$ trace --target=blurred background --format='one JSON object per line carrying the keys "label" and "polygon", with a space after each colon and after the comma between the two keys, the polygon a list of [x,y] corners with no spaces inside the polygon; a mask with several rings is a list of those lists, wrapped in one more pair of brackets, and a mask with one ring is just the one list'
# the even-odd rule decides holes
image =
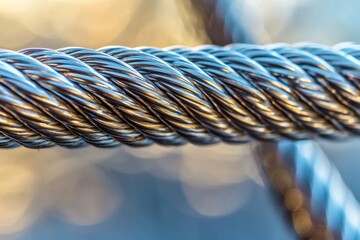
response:
{"label": "blurred background", "polygon": [[[176,148],[155,146],[134,149],[125,147],[104,150],[89,147],[77,150],[55,148],[43,150],[33,150],[22,148],[0,151],[0,239],[24,239],[28,240],[57,239],[82,240],[131,239],[208,239],[296,239],[296,235],[282,206],[273,195],[272,190],[256,158],[256,142],[242,145],[230,145],[220,144],[208,147],[187,146]],[[163,47],[171,45],[183,45],[192,46],[211,43],[205,31],[207,27],[194,9],[194,2],[177,0],[48,0],[0,0],[0,47],[15,50],[30,47],[58,48],[75,45],[92,48],[98,48],[106,45],[147,46]],[[209,23],[217,15],[227,11],[225,18],[226,26],[231,26],[233,21],[246,21],[241,29],[222,29],[219,33],[235,39],[260,43],[312,41],[327,44],[332,44],[344,41],[359,41],[360,37],[358,11],[360,7],[360,1],[322,0],[206,0],[215,6],[215,11],[208,14]],[[345,181],[353,191],[356,197],[360,199],[359,177],[356,170],[360,168],[358,140],[354,139],[340,142],[319,142],[326,154],[340,170]]]}

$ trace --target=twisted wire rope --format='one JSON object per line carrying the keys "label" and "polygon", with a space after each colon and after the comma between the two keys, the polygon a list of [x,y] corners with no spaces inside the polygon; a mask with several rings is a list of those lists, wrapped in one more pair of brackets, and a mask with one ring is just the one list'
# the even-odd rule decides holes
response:
{"label": "twisted wire rope", "polygon": [[21,145],[31,148],[43,148],[55,145],[70,148],[77,148],[88,144],[100,147],[112,147],[122,144],[133,146],[145,146],[155,143],[165,145],[181,145],[187,143],[206,145],[223,141],[229,143],[239,143],[253,140],[303,139],[318,137],[335,138],[360,134],[360,46],[350,43],[337,45],[332,48],[317,44],[303,43],[294,45],[275,45],[263,46],[238,44],[222,47],[209,45],[192,48],[177,46],[161,49],[149,47],[131,48],[114,46],[95,50],[77,47],[54,50],[39,48],[24,49],[19,51],[0,50],[0,148],[9,148]]}

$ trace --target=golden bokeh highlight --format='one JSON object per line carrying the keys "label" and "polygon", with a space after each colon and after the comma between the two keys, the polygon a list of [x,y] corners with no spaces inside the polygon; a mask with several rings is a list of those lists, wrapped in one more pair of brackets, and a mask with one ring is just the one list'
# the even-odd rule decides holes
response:
{"label": "golden bokeh highlight", "polygon": [[37,177],[31,170],[24,166],[20,166],[10,163],[6,163],[4,164],[0,164],[0,174],[1,178],[0,185],[0,234],[7,234],[23,230],[31,223],[33,217],[31,208],[36,192]]}
{"label": "golden bokeh highlight", "polygon": [[66,161],[61,161],[53,165],[49,170],[45,179],[46,197],[49,207],[66,220],[74,224],[84,226],[97,224],[108,218],[117,208],[121,203],[123,199],[120,185],[115,186],[103,173],[96,168],[92,166]]}
{"label": "golden bokeh highlight", "polygon": [[293,186],[294,183],[290,173],[285,169],[281,168],[275,168],[271,173],[270,177],[270,181],[279,192],[284,193]]}
{"label": "golden bokeh highlight", "polygon": [[295,188],[290,188],[284,195],[284,203],[287,208],[291,211],[294,211],[300,209],[304,204],[304,198],[303,193],[299,190]]}
{"label": "golden bokeh highlight", "polygon": [[184,6],[188,1],[162,1],[156,0],[150,1],[142,0],[122,1],[108,0],[91,0],[87,1],[53,0],[49,1],[35,0],[2,0],[0,4],[0,28],[2,32],[0,43],[2,47],[17,50],[29,46],[38,46],[55,48],[75,45],[92,48],[97,48],[108,45],[142,46],[140,45],[165,46],[176,44],[197,45],[203,43],[206,38],[204,32],[196,30],[199,20],[189,13]]}
{"label": "golden bokeh highlight", "polygon": [[184,162],[183,168],[184,168],[182,179],[191,184],[199,186],[214,186],[238,183],[247,180],[249,177],[247,173],[256,174],[257,169],[254,165],[254,161],[250,161],[253,157],[252,150],[247,146],[237,146],[222,144],[220,145],[207,147],[206,150],[207,154],[204,157],[204,147],[194,146],[187,146],[186,151],[182,151]]}
{"label": "golden bokeh highlight", "polygon": [[292,218],[294,227],[296,232],[302,237],[308,237],[313,231],[314,227],[310,214],[307,210],[303,209],[298,209],[300,210],[293,211],[292,214]]}

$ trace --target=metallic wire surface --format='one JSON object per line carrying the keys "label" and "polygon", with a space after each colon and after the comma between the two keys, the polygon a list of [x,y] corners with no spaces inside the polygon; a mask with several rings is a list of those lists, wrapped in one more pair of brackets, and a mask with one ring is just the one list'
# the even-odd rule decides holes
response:
{"label": "metallic wire surface", "polygon": [[336,138],[360,134],[360,45],[341,44],[331,48],[322,45],[306,43],[294,45],[275,45],[263,46],[238,44],[222,47],[209,45],[190,48],[177,46],[164,49],[145,47],[137,48],[107,47],[96,50],[76,47],[56,50],[36,48],[22,50],[18,52],[0,50],[0,148],[7,148],[21,145],[31,148],[43,148],[55,145],[71,148],[76,148],[88,144],[100,147],[112,147],[122,144],[133,146],[144,146],[154,143],[165,145],[181,145],[187,142],[204,145],[223,141],[229,143],[240,143],[253,140],[306,139],[317,137]]}

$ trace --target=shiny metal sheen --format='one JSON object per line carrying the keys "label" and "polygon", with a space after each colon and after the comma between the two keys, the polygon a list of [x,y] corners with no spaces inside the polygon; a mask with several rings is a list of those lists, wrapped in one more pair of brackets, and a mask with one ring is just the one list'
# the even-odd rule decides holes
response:
{"label": "shiny metal sheen", "polygon": [[222,47],[210,45],[191,48],[178,46],[161,49],[149,47],[131,48],[116,46],[95,50],[77,47],[54,50],[37,48],[25,49],[18,52],[0,50],[0,149],[22,145],[31,148],[43,148],[57,145],[69,148],[81,147],[89,144],[98,147],[113,147],[122,144],[133,146],[145,146],[155,143],[163,145],[181,145],[188,142],[203,145],[213,144],[218,142],[237,143],[259,140],[335,138],[360,135],[360,45],[342,44],[331,47],[307,43],[294,45],[273,45],[265,46],[238,44]]}

